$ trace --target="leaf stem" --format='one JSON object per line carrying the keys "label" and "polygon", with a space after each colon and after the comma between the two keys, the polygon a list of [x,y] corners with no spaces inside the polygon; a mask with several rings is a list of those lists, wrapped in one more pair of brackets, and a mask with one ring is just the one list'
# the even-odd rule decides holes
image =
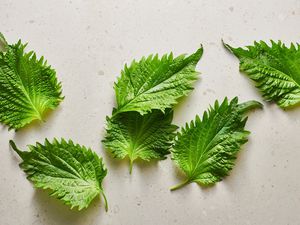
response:
{"label": "leaf stem", "polygon": [[116,112],[113,112],[111,118],[113,118],[122,112],[120,110],[119,108],[114,111]]}
{"label": "leaf stem", "polygon": [[104,200],[105,208],[106,213],[108,210],[108,204],[106,196],[102,190],[102,195]]}
{"label": "leaf stem", "polygon": [[174,191],[181,188],[190,183],[190,180],[185,180],[185,181],[181,183],[170,188],[170,191]]}
{"label": "leaf stem", "polygon": [[133,160],[130,159],[129,166],[129,173],[132,174],[133,164]]}

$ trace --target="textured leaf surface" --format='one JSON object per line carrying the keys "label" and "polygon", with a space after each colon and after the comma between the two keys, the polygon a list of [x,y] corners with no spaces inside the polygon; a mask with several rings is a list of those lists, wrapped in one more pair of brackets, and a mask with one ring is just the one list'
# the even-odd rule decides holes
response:
{"label": "textured leaf surface", "polygon": [[224,176],[228,175],[229,171],[233,168],[237,153],[240,149],[241,145],[245,143],[250,132],[244,130],[245,125],[247,118],[243,115],[251,109],[255,108],[262,107],[261,103],[254,101],[249,101],[238,105],[238,99],[234,98],[230,103],[226,98],[220,106],[217,100],[212,108],[205,112],[201,120],[197,115],[195,120],[186,125],[177,136],[172,152],[172,158],[185,174],[187,178],[185,182],[174,187],[171,190],[177,189],[191,182],[196,182],[205,185],[210,185],[221,180]]}
{"label": "textured leaf surface", "polygon": [[150,113],[145,115],[141,115],[137,112],[128,112],[119,114],[111,118],[107,118],[107,134],[103,142],[106,148],[111,151],[114,156],[121,159],[128,157],[130,160],[130,172],[131,170],[133,161],[139,158],[148,161],[152,159],[164,159],[165,155],[169,154],[169,150],[173,142],[177,126],[171,124],[173,115],[173,111],[167,110],[165,114],[158,110],[154,110]]}
{"label": "textured leaf surface", "polygon": [[29,146],[29,151],[24,152],[17,149],[13,141],[10,141],[11,146],[19,155],[23,160],[20,166],[28,176],[28,179],[32,181],[36,188],[49,189],[52,191],[51,195],[55,196],[66,204],[71,206],[71,208],[76,207],[80,210],[87,207],[97,195],[102,194],[104,198],[106,207],[107,210],[107,204],[101,183],[107,173],[102,161],[95,153],[83,146],[73,144],[72,140],[67,142],[63,138],[60,142],[55,140],[51,144],[46,138],[44,145],[39,143],[35,146]]}
{"label": "textured leaf surface", "polygon": [[173,57],[173,54],[165,55],[161,58],[156,55],[142,58],[139,62],[133,61],[129,67],[126,65],[120,77],[115,85],[115,89],[118,108],[115,113],[131,111],[136,111],[141,114],[145,114],[154,109],[158,109],[163,111],[167,108],[170,108],[177,103],[177,99],[188,94],[193,89],[192,84],[198,78],[198,73],[194,70],[203,53],[203,49],[202,47],[193,54],[187,57],[183,55],[176,58]]}
{"label": "textured leaf surface", "polygon": [[55,109],[63,99],[61,95],[61,85],[57,80],[55,70],[51,69],[43,58],[37,59],[36,55],[33,51],[26,53],[24,51],[25,46],[20,41],[16,44],[8,46],[2,34],[0,36],[0,116],[0,122],[1,122],[9,126],[9,128],[19,129],[34,120],[41,120],[45,111],[49,109]]}
{"label": "textured leaf surface", "polygon": [[295,45],[291,44],[290,48],[287,47],[279,41],[278,43],[271,41],[271,46],[268,46],[264,41],[254,42],[254,46],[249,46],[245,49],[232,47],[227,44],[223,45],[239,58],[240,62],[240,70],[246,73],[256,83],[256,87],[263,93],[263,97],[267,100],[276,102],[280,107],[285,108],[298,104],[300,101],[300,53],[299,44]]}

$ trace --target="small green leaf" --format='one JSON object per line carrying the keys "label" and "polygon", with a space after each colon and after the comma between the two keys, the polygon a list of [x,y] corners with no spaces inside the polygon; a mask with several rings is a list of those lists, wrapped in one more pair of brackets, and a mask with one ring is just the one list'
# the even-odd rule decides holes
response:
{"label": "small green leaf", "polygon": [[18,129],[35,120],[42,120],[44,113],[49,109],[55,109],[63,99],[61,95],[61,85],[57,80],[55,70],[52,69],[43,58],[37,59],[36,54],[32,51],[25,54],[24,50],[27,45],[23,45],[20,40],[17,44],[11,45],[8,46],[2,34],[0,36],[0,43],[2,50],[5,49],[5,51],[0,51],[0,122],[6,124],[11,129]]}
{"label": "small green leaf", "polygon": [[130,161],[130,174],[132,169],[132,165],[135,160],[139,158],[148,161],[152,159],[165,159],[166,155],[170,153],[169,151],[174,139],[177,126],[171,124],[173,116],[173,112],[170,110],[166,110],[165,114],[158,110],[154,110],[150,113],[145,115],[141,115],[137,112],[129,112],[117,114],[111,118],[107,117],[107,133],[105,139],[103,142],[106,148],[117,158],[121,159],[128,157]]}
{"label": "small green leaf", "polygon": [[223,177],[228,175],[230,170],[233,168],[236,156],[242,145],[248,140],[247,138],[250,132],[244,130],[247,118],[243,115],[250,110],[256,108],[261,108],[262,106],[258,101],[249,101],[238,105],[238,98],[236,97],[229,103],[226,97],[220,106],[217,100],[214,105],[208,111],[203,114],[202,121],[197,115],[195,120],[186,125],[177,136],[172,152],[172,158],[175,162],[185,174],[187,178],[184,182],[171,188],[172,191],[182,187],[187,184],[194,182],[204,185],[210,185],[220,181]]}
{"label": "small green leaf", "polygon": [[268,46],[265,42],[262,41],[258,42],[254,42],[254,46],[247,46],[246,49],[238,48],[234,48],[229,45],[224,43],[224,46],[237,57],[240,59],[240,70],[244,72],[256,83],[256,87],[262,92],[264,98],[268,101],[275,101],[280,107],[285,108],[296,105],[300,102],[300,51],[299,44],[291,44],[290,48],[286,47],[283,43],[271,41],[271,46]]}
{"label": "small green leaf", "polygon": [[172,53],[168,55],[164,55],[161,59],[156,54],[155,56],[151,55],[147,58],[143,57],[139,62],[133,61],[129,67],[126,64],[124,69],[121,73],[121,76],[115,84],[115,90],[118,108],[115,110],[115,114],[123,112],[134,111],[145,114],[154,109],[157,109],[163,111],[167,108],[170,108],[177,103],[178,98],[185,96],[193,89],[192,85],[198,78],[198,73],[194,70],[203,53],[203,48],[201,47],[193,54],[187,57],[185,55],[181,55],[176,58],[174,58]]}
{"label": "small green leaf", "polygon": [[48,189],[52,190],[51,195],[63,201],[66,205],[70,205],[71,208],[76,207],[80,210],[87,207],[96,196],[100,194],[104,197],[106,212],[107,210],[107,201],[102,188],[102,181],[107,173],[101,158],[95,153],[83,146],[73,144],[71,140],[67,142],[63,138],[60,142],[55,139],[51,144],[46,138],[44,145],[37,143],[36,146],[29,146],[29,151],[24,152],[18,149],[12,139],[10,142],[11,147],[12,147],[24,161],[19,165],[27,175],[28,179],[33,182],[35,188]]}

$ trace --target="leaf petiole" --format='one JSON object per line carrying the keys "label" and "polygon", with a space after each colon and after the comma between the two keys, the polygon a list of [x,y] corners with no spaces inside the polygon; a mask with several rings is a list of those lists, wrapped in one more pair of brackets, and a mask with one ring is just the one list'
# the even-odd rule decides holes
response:
{"label": "leaf petiole", "polygon": [[190,180],[185,180],[185,181],[181,183],[170,188],[170,191],[174,191],[183,187],[191,182]]}
{"label": "leaf petiole", "polygon": [[135,160],[130,159],[129,166],[129,173],[132,174],[133,165],[133,161]]}
{"label": "leaf petiole", "polygon": [[106,196],[103,191],[101,193],[103,197],[105,206],[105,210],[107,213],[108,209],[108,204]]}

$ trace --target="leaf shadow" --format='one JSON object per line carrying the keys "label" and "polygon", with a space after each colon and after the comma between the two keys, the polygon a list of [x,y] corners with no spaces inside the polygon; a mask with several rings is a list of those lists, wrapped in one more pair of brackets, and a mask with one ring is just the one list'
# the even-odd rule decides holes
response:
{"label": "leaf shadow", "polygon": [[278,106],[282,111],[287,112],[292,112],[292,113],[296,112],[300,110],[300,102],[292,106],[290,106],[284,109],[279,107],[280,106]]}
{"label": "leaf shadow", "polygon": [[113,157],[113,155],[102,145],[103,148],[102,148],[105,153],[103,154],[102,155],[105,160],[106,165],[108,165],[107,167],[111,168],[115,170],[122,170],[125,168],[123,167],[128,167],[128,171],[129,169],[129,160],[124,159],[120,159]]}
{"label": "leaf shadow", "polygon": [[[155,171],[158,167],[158,164],[160,160],[155,160],[147,161],[140,159],[136,159],[134,162],[133,167],[135,167],[139,170],[144,173],[152,173],[155,168]],[[128,162],[129,164],[129,159]],[[164,160],[166,160],[165,158]],[[134,168],[133,169],[134,171]]]}
{"label": "leaf shadow", "polygon": [[[177,181],[178,179],[177,183],[182,182],[185,180],[186,180],[186,176],[184,174],[177,165],[174,164],[176,163],[172,163],[173,171],[172,169],[173,173],[173,174],[176,179]],[[174,185],[176,184],[171,184]]]}
{"label": "leaf shadow", "polygon": [[244,144],[241,148],[237,155],[237,157],[235,161],[235,164],[231,171],[230,171],[228,176],[224,177],[221,182],[225,185],[223,185],[228,191],[233,192],[237,187],[236,182],[238,182],[239,181],[238,176],[241,176],[241,172],[245,172],[245,175],[243,176],[246,176],[247,169],[246,167],[248,166],[247,163],[243,163],[243,162],[247,162],[247,153],[248,155],[247,149],[250,149],[251,143],[251,141],[248,141],[248,143]]}
{"label": "leaf shadow", "polygon": [[193,94],[195,94],[196,85],[201,82],[201,78],[200,78],[195,82],[194,86],[194,90],[193,88],[192,92],[185,96],[183,96],[177,99],[177,104],[174,105],[173,108],[174,113],[178,112],[182,112],[186,109],[183,107],[186,107],[188,102],[189,102],[189,99],[191,99]]}
{"label": "leaf shadow", "polygon": [[8,127],[6,125],[2,124],[1,125],[1,132],[4,131],[8,130]]}
{"label": "leaf shadow", "polygon": [[199,188],[202,192],[210,193],[215,191],[217,187],[218,183],[209,185],[205,185],[198,183],[196,183]]}
{"label": "leaf shadow", "polygon": [[23,140],[30,131],[41,132],[45,129],[45,123],[53,124],[52,123],[52,122],[56,116],[61,110],[60,106],[59,108],[58,108],[54,110],[49,110],[44,113],[44,119],[43,121],[37,120],[35,120],[20,129],[15,131],[14,135],[14,139],[17,141],[19,141]]}
{"label": "leaf shadow", "polygon": [[80,211],[76,209],[70,209],[70,207],[64,204],[59,200],[53,197],[49,196],[50,191],[37,189],[34,193],[33,198],[33,205],[37,208],[39,213],[39,218],[44,221],[41,221],[43,225],[64,224],[68,224],[77,225],[86,224],[86,221],[93,220],[97,215],[101,214],[102,217],[105,213],[104,204],[102,200],[101,202],[99,195],[94,199],[88,208]]}
{"label": "leaf shadow", "polygon": [[[128,157],[123,158],[125,159],[120,159],[113,157],[111,153],[107,151],[104,152],[106,152],[104,155],[105,161],[108,166],[107,167],[111,168],[114,170],[123,171],[127,169],[128,170],[128,174],[130,174],[130,161]],[[133,164],[132,174],[131,174],[132,176],[136,168],[137,169],[142,172],[144,173],[151,172],[155,167],[157,170],[159,160],[155,160],[147,161],[140,159],[136,159]]]}
{"label": "leaf shadow", "polygon": [[[215,192],[217,184],[208,185],[204,185],[196,182],[192,182],[183,187],[178,190],[175,191],[175,192],[185,189],[187,185],[188,186],[194,184],[196,184],[192,186],[196,186],[199,190],[199,191],[207,193],[211,193]],[[183,182],[187,179],[185,175],[180,169],[180,168],[173,163],[173,165],[172,163],[174,177],[175,177],[177,181],[178,179],[177,183],[171,185],[173,186]]]}

